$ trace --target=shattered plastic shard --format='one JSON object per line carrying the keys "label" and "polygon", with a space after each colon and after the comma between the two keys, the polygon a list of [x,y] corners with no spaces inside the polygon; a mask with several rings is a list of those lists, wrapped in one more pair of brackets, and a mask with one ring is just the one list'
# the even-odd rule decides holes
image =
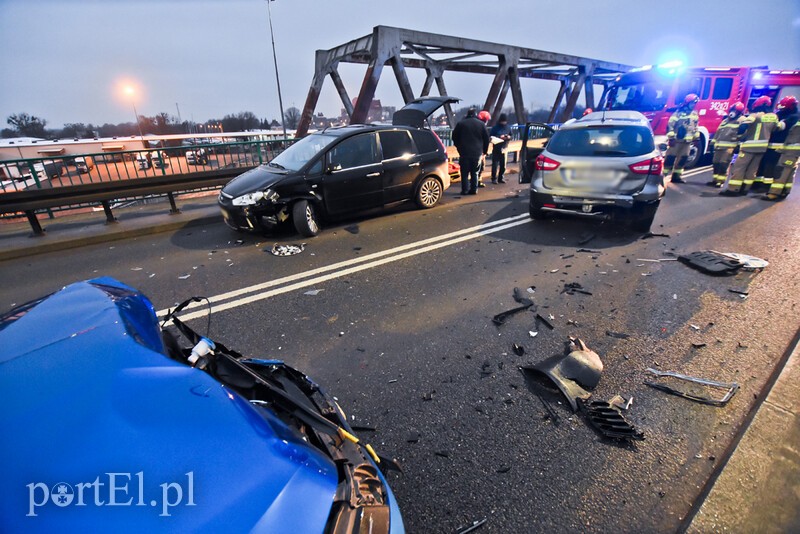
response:
{"label": "shattered plastic shard", "polygon": [[271,253],[276,256],[288,256],[295,255],[301,253],[304,249],[306,244],[304,243],[297,245],[278,245],[276,242],[270,250]]}
{"label": "shattered plastic shard", "polygon": [[645,440],[644,433],[638,430],[625,419],[620,410],[615,403],[603,401],[585,401],[580,404],[584,410],[591,425],[602,434],[607,437],[620,440]]}
{"label": "shattered plastic shard", "polygon": [[698,384],[702,386],[706,386],[713,391],[711,388],[723,389],[725,393],[722,398],[716,399],[698,394],[688,391],[679,390],[666,385],[662,383],[645,381],[644,384],[671,394],[683,397],[701,403],[719,407],[724,406],[733,396],[740,386],[736,383],[727,383],[693,377],[674,372],[663,372],[648,367],[647,371],[659,377],[674,378],[683,381]]}
{"label": "shattered plastic shard", "polygon": [[739,271],[745,264],[744,262],[721,253],[713,251],[699,251],[688,254],[679,256],[677,260],[693,268],[712,275],[732,275]]}
{"label": "shattered plastic shard", "polygon": [[555,383],[555,384],[568,400],[574,412],[578,410],[577,399],[587,400],[591,395],[589,391],[594,389],[599,382],[603,367],[602,362],[597,354],[586,346],[582,339],[570,339],[570,352],[565,355],[559,355],[548,358],[532,366],[522,368],[526,371],[542,373]]}

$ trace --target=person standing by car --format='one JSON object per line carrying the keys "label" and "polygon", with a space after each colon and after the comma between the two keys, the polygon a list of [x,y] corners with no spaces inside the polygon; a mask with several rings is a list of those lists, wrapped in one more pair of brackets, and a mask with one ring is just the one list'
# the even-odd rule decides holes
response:
{"label": "person standing by car", "polygon": [[668,125],[668,149],[665,156],[664,171],[664,177],[671,175],[672,183],[685,183],[681,176],[689,156],[692,144],[699,134],[698,129],[699,117],[694,108],[699,99],[698,94],[690,93],[685,96],[683,103],[670,117]]}
{"label": "person standing by car", "polygon": [[466,117],[457,123],[452,134],[452,140],[459,154],[459,162],[461,169],[461,194],[477,194],[478,182],[478,173],[480,161],[487,151],[489,144],[489,135],[484,122],[477,118],[475,108],[469,108]]}
{"label": "person standing by car", "polygon": [[713,159],[712,163],[713,175],[712,181],[707,184],[719,188],[723,186],[727,176],[727,171],[733,157],[734,151],[738,144],[739,135],[738,131],[740,125],[744,119],[743,112],[745,108],[744,104],[740,102],[736,102],[731,108],[727,116],[720,124],[711,142],[713,146]]}
{"label": "person standing by car", "polygon": [[760,162],[768,146],[768,141],[773,131],[783,128],[783,124],[779,120],[777,115],[771,111],[772,101],[768,96],[762,96],[757,98],[753,104],[753,111],[742,123],[740,127],[744,132],[738,157],[731,167],[730,176],[726,190],[719,192],[724,196],[737,196],[746,194],[754,182]]}
{"label": "person standing by car", "polygon": [[780,139],[780,144],[777,148],[779,158],[773,174],[774,178],[767,193],[761,199],[772,201],[783,200],[791,191],[798,164],[798,159],[800,155],[800,115],[798,111],[797,99],[793,96],[788,96],[780,101],[778,108],[793,109],[793,112],[784,119],[785,129],[785,136]]}
{"label": "person standing by car", "polygon": [[[488,152],[481,157],[478,170],[478,188],[484,188],[485,186],[482,180],[482,175],[485,168],[485,161]],[[488,129],[488,124],[491,119],[491,115],[487,110],[483,110],[478,113],[478,117],[484,124]],[[491,145],[491,138],[490,143]]]}
{"label": "person standing by car", "polygon": [[492,183],[505,183],[504,176],[506,169],[506,153],[508,142],[511,138],[511,130],[508,124],[507,115],[503,113],[498,116],[498,121],[492,128],[490,132],[490,137],[503,140],[500,142],[494,142],[492,152],[492,164],[491,179]]}

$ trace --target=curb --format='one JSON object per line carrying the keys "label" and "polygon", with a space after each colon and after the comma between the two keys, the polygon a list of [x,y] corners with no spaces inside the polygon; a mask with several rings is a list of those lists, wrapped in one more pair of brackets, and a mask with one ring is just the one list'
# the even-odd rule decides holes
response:
{"label": "curb", "polygon": [[[152,225],[140,226],[128,228],[121,228],[124,223],[114,223],[114,225],[120,225],[120,230],[109,229],[109,225],[104,227],[105,231],[95,234],[83,236],[62,238],[54,237],[58,241],[46,242],[41,242],[28,246],[13,247],[0,251],[0,261],[15,259],[51,252],[57,252],[90,245],[116,241],[128,238],[146,236],[176,230],[182,228],[203,225],[220,221],[219,215],[215,210],[215,214],[200,215],[196,217],[185,217],[179,220]],[[50,236],[46,235],[42,237],[31,237],[32,240],[45,240]]]}

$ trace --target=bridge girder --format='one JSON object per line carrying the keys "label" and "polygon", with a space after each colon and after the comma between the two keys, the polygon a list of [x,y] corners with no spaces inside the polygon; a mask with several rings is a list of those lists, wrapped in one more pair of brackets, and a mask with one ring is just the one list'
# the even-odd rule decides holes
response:
{"label": "bridge girder", "polygon": [[[352,40],[328,50],[317,50],[315,61],[315,71],[297,130],[297,136],[307,134],[325,78],[330,77],[336,88],[351,123],[365,123],[384,65],[391,65],[405,103],[416,97],[405,69],[425,69],[426,80],[418,96],[428,95],[435,83],[440,94],[446,96],[444,73],[448,71],[493,75],[493,80],[483,107],[496,116],[502,108],[507,92],[511,92],[517,123],[525,122],[524,101],[520,84],[521,77],[558,81],[561,87],[551,112],[551,123],[560,108],[560,119],[565,120],[571,115],[583,89],[587,107],[595,107],[593,84],[606,86],[617,74],[629,71],[633,66],[589,58],[509,45],[387,26],[375,26],[371,34]],[[340,63],[366,64],[367,68],[354,106],[337,71]],[[446,111],[450,125],[454,127],[452,110],[447,106]]]}

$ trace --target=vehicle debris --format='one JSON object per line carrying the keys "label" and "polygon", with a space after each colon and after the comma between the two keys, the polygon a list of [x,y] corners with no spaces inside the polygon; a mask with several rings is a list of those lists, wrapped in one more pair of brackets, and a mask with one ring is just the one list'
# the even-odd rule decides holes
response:
{"label": "vehicle debris", "polygon": [[678,256],[678,261],[707,274],[722,276],[728,276],[736,274],[743,266],[744,262],[726,255],[713,251],[697,251],[689,254]]}
{"label": "vehicle debris", "polygon": [[632,336],[629,334],[620,332],[616,332],[608,330],[605,331],[607,332],[605,332],[607,336],[619,339],[628,339]]}
{"label": "vehicle debris", "polygon": [[473,521],[471,525],[462,528],[457,531],[456,534],[466,534],[475,530],[479,528],[484,525],[488,519],[484,518],[480,520]]}
{"label": "vehicle debris", "polygon": [[692,347],[696,349],[702,348],[707,346],[707,344],[705,343],[697,343],[693,342],[692,344],[691,342]]}
{"label": "vehicle debris", "polygon": [[192,274],[187,274],[177,277],[182,280],[184,280],[188,279],[191,275]]}
{"label": "vehicle debris", "polygon": [[301,253],[304,249],[307,243],[303,243],[299,245],[280,245],[275,243],[269,251],[275,256],[288,256],[295,255]]}
{"label": "vehicle debris", "polygon": [[598,383],[604,366],[597,353],[588,348],[581,339],[569,337],[568,354],[552,356],[532,366],[526,366],[521,368],[528,371],[542,373],[554,383],[568,400],[574,412],[578,410],[577,399],[587,400],[591,395],[590,390],[594,389]]}
{"label": "vehicle debris", "polygon": [[360,230],[359,226],[357,225],[351,225],[343,228],[343,229],[352,234],[359,234]]}
{"label": "vehicle debris", "polygon": [[304,292],[304,295],[315,296],[319,294],[321,292],[325,290],[323,289],[313,289],[315,290],[311,290]]}
{"label": "vehicle debris", "polygon": [[514,352],[517,356],[521,356],[524,355],[525,351],[524,347],[516,343],[514,343],[512,347],[512,348]]}
{"label": "vehicle debris", "polygon": [[723,389],[725,393],[722,398],[717,399],[710,397],[697,394],[691,391],[679,390],[658,382],[645,381],[644,384],[671,394],[683,397],[701,403],[720,407],[726,405],[740,387],[737,383],[726,383],[689,376],[674,372],[660,371],[648,367],[647,371],[659,377],[673,378],[684,381],[714,388]]}
{"label": "vehicle debris", "polygon": [[648,231],[640,238],[643,239],[647,239],[655,237],[659,237],[670,238],[670,234],[660,233],[656,233]]}
{"label": "vehicle debris", "polygon": [[536,337],[538,335],[538,331],[529,331],[529,336],[532,338]]}
{"label": "vehicle debris", "polygon": [[581,252],[596,254],[602,254],[602,252],[601,251],[584,248],[580,248],[575,251],[579,253]]}
{"label": "vehicle debris", "polygon": [[625,419],[618,405],[609,401],[582,401],[581,406],[585,413],[590,424],[602,434],[607,437],[619,440],[634,440],[641,441],[645,439],[644,433],[636,428]]}
{"label": "vehicle debris", "polygon": [[749,295],[749,292],[744,290],[733,289],[729,288],[728,291],[732,293],[737,294],[743,297],[745,297]]}
{"label": "vehicle debris", "polygon": [[526,310],[536,311],[536,306],[532,299],[530,299],[523,290],[515,286],[513,293],[513,297],[516,302],[523,305],[506,311],[496,315],[492,318],[492,322],[498,327],[504,324],[509,317]]}
{"label": "vehicle debris", "polygon": [[549,320],[544,317],[540,314],[536,313],[536,320],[542,322],[548,329],[552,330],[555,328],[549,321]]}
{"label": "vehicle debris", "polygon": [[669,258],[651,259],[637,258],[636,262],[637,261],[648,262],[652,262],[656,263],[665,262],[678,261],[678,259],[676,258]]}
{"label": "vehicle debris", "polygon": [[711,251],[739,261],[743,263],[742,268],[743,270],[752,271],[762,270],[769,265],[769,262],[763,259],[745,254],[726,252]]}
{"label": "vehicle debris", "polygon": [[445,458],[449,458],[449,452],[447,451],[441,450],[443,451],[435,451],[434,455]]}
{"label": "vehicle debris", "polygon": [[592,296],[592,293],[584,289],[580,283],[576,282],[572,282],[570,283],[565,283],[564,288],[561,292],[561,294],[568,293],[566,294],[573,295],[578,293]]}

